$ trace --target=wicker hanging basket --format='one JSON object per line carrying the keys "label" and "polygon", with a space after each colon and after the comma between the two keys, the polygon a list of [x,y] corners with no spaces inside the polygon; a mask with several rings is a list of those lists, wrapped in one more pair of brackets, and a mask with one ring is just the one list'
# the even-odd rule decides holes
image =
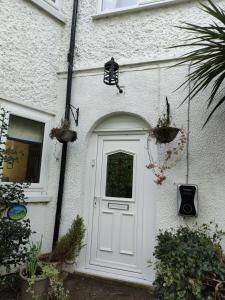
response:
{"label": "wicker hanging basket", "polygon": [[73,142],[76,141],[77,137],[77,132],[69,129],[61,128],[54,128],[51,130],[50,137],[54,138],[54,137],[61,143]]}
{"label": "wicker hanging basket", "polygon": [[157,127],[152,130],[152,132],[153,134],[156,139],[156,143],[160,143],[160,144],[164,143],[169,143],[173,141],[176,137],[180,129],[175,127]]}
{"label": "wicker hanging basket", "polygon": [[55,138],[61,143],[73,142],[77,140],[77,132],[70,129],[70,124],[68,120],[62,120],[61,123],[61,127],[52,128],[51,132],[50,133],[50,138],[54,139]]}

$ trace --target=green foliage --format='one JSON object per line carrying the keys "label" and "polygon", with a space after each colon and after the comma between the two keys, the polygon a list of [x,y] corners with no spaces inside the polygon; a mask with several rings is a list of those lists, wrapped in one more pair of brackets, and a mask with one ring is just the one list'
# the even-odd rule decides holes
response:
{"label": "green foliage", "polygon": [[[33,300],[40,300],[44,298],[35,292],[35,285],[36,279],[40,277],[49,281],[48,292],[47,290],[48,298],[46,299],[63,300],[69,300],[69,293],[68,291],[64,289],[63,282],[63,278],[60,273],[53,264],[43,264],[42,266],[41,262],[37,262],[39,263],[37,264],[41,271],[39,275],[38,276],[35,272],[32,276],[28,277],[27,276],[28,287],[26,291],[29,295],[30,294]],[[40,244],[35,245],[34,243],[35,248],[34,253],[38,249]],[[35,253],[35,257],[37,257],[36,255]]]}
{"label": "green foliage", "polygon": [[[25,200],[26,198],[24,189],[26,189],[30,185],[26,183],[19,184],[21,183],[13,183],[11,184],[2,184],[0,188],[0,206],[4,208],[4,210],[13,205],[11,204],[20,203],[25,204]],[[1,210],[0,208],[0,212],[1,214]]]}
{"label": "green foliage", "polygon": [[64,289],[63,282],[63,278],[60,273],[55,267],[53,264],[48,264],[43,266],[43,274],[47,277],[49,278],[49,288],[48,293],[49,299],[64,300],[68,300],[70,299],[68,291]]}
{"label": "green foliage", "polygon": [[30,248],[28,252],[25,268],[22,273],[25,277],[28,283],[28,287],[26,291],[29,295],[30,294],[33,300],[41,300],[43,297],[36,293],[35,287],[36,279],[40,279],[40,278],[44,279],[49,280],[48,295],[48,299],[65,300],[69,300],[69,292],[64,289],[63,284],[63,278],[60,273],[53,264],[48,263],[44,265],[39,259],[40,254],[42,245],[42,241],[38,242],[30,244]]}
{"label": "green foliage", "polygon": [[7,112],[4,108],[0,106],[0,172],[3,168],[3,163],[6,159],[6,156],[4,148],[5,144],[5,140],[7,136]]}
{"label": "green foliage", "polygon": [[18,281],[17,274],[11,274],[9,275],[5,275],[0,277],[0,296],[3,291],[14,291],[15,293],[18,292],[19,288],[18,285]]}
{"label": "green foliage", "polygon": [[73,222],[69,230],[65,235],[61,237],[51,255],[50,260],[53,261],[65,262],[68,261],[75,261],[79,254],[81,249],[83,246],[83,241],[85,230],[85,228],[83,218],[78,215],[77,215],[76,219]]}
{"label": "green foliage", "polygon": [[171,124],[171,118],[170,109],[170,105],[168,101],[168,99],[166,96],[166,113],[162,113],[162,114],[159,118],[157,124],[157,128],[163,128],[161,127],[165,128],[170,126]]}
{"label": "green foliage", "polygon": [[27,249],[27,245],[31,233],[30,224],[30,220],[25,220],[18,222],[14,222],[9,220],[5,217],[0,219],[0,229],[1,227],[0,234],[0,266],[5,266],[9,270],[11,265],[15,266],[20,263],[26,260]]}
{"label": "green foliage", "polygon": [[39,258],[40,253],[42,245],[42,241],[35,243],[31,242],[29,252],[27,253],[26,268],[26,276],[29,278],[36,276],[38,271],[41,272],[37,269],[40,269]]}
{"label": "green foliage", "polygon": [[26,257],[27,249],[27,245],[31,234],[30,223],[28,219],[21,221],[16,222],[10,220],[4,216],[5,210],[16,203],[20,204],[21,203],[25,204],[25,196],[24,189],[30,185],[26,184],[15,183],[13,184],[1,184],[2,173],[4,162],[10,161],[11,159],[5,148],[6,144],[7,132],[7,116],[8,112],[4,108],[0,106],[0,229],[0,266],[4,266],[9,272],[11,265],[15,266],[20,263],[25,261]]}
{"label": "green foliage", "polygon": [[157,127],[169,127],[171,122],[166,113],[161,114],[163,115],[158,119]]}
{"label": "green foliage", "polygon": [[211,289],[205,284],[209,278],[215,278],[219,280],[224,279],[225,273],[225,267],[222,261],[222,250],[220,242],[225,233],[219,230],[216,224],[213,232],[210,226],[204,224],[204,225],[197,227],[180,226],[177,230],[172,229],[160,232],[156,239],[158,243],[154,251],[155,260],[156,278],[154,284],[155,289],[158,299],[169,300],[210,300],[214,299],[214,289]]}
{"label": "green foliage", "polygon": [[209,5],[201,4],[202,10],[215,19],[207,26],[202,26],[188,23],[184,23],[184,26],[178,27],[185,30],[186,30],[195,36],[189,39],[187,43],[174,47],[195,47],[192,51],[182,56],[182,62],[177,64],[191,63],[192,70],[185,81],[182,85],[188,87],[189,81],[192,83],[193,87],[184,100],[191,99],[201,92],[205,90],[205,88],[212,84],[211,93],[207,100],[208,104],[208,108],[215,104],[206,120],[205,125],[214,113],[225,101],[225,97],[224,93],[220,96],[222,84],[225,78],[225,14],[223,10],[215,5],[211,0],[209,0]]}

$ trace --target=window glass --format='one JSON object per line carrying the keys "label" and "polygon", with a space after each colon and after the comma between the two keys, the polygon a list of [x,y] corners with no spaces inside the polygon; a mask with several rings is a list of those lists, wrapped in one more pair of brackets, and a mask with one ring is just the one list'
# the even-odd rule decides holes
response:
{"label": "window glass", "polygon": [[102,9],[103,11],[113,9],[125,7],[129,7],[130,6],[135,5],[137,4],[137,0],[103,0],[102,5]]}
{"label": "window glass", "polygon": [[43,141],[45,123],[34,121],[29,119],[13,115],[10,115],[9,121],[8,134],[6,145],[6,152],[8,159],[4,164],[3,169],[3,181],[12,182],[24,182],[39,183],[40,175]]}
{"label": "window glass", "polygon": [[45,0],[48,2],[56,4],[57,0]]}
{"label": "window glass", "polygon": [[106,189],[106,196],[108,197],[131,198],[132,198],[133,173],[133,156],[125,153],[120,152],[114,154],[108,155],[107,162],[107,166]]}

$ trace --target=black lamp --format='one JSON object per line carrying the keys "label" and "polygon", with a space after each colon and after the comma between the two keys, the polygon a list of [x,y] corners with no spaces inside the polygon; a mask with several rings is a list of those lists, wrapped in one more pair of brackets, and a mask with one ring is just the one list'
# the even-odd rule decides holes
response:
{"label": "black lamp", "polygon": [[119,82],[119,67],[118,62],[117,64],[112,56],[111,60],[106,63],[104,67],[104,80],[103,80],[105,84],[110,85],[116,85],[119,91],[119,93],[123,93],[123,91],[118,84]]}

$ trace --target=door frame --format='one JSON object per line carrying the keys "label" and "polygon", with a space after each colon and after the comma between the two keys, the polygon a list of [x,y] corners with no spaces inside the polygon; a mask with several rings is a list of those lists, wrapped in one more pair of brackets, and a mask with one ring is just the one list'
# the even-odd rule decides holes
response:
{"label": "door frame", "polygon": [[[152,269],[150,278],[144,274],[138,278],[137,274],[132,275],[125,271],[118,271],[113,269],[109,271],[109,268],[100,267],[90,264],[91,254],[92,231],[93,225],[94,203],[96,179],[96,162],[98,150],[98,142],[99,136],[107,136],[109,137],[122,135],[131,136],[137,135],[146,138],[146,146],[147,144],[148,130],[132,130],[124,131],[93,131],[89,142],[85,176],[84,185],[84,218],[87,230],[86,233],[85,249],[82,251],[80,263],[77,270],[80,272],[117,279],[150,285],[154,279],[154,272]],[[149,190],[149,186],[151,186],[150,190],[153,200],[150,206],[154,213],[152,213],[152,224],[151,228],[155,237],[156,229],[156,222],[155,218],[156,214],[156,203],[157,192],[151,171],[146,168],[144,175],[144,195],[147,191],[146,190],[147,185]],[[151,243],[151,253],[149,253],[149,260],[155,244],[152,238]],[[143,240],[147,235],[143,228],[142,235]],[[148,257],[147,249],[144,249],[144,257]],[[145,159],[147,165],[147,151],[145,151]],[[143,202],[147,201],[144,198]],[[148,265],[147,260],[145,265]]]}

